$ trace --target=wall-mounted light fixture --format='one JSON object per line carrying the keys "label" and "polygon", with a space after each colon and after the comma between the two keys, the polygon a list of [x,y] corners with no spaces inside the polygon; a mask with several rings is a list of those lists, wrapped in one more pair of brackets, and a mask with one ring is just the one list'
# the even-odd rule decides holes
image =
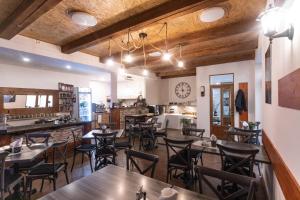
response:
{"label": "wall-mounted light fixture", "polygon": [[203,98],[205,95],[205,86],[200,86],[200,93]]}
{"label": "wall-mounted light fixture", "polygon": [[[258,16],[257,21],[261,22],[263,28],[263,32],[266,37],[270,37],[269,38],[271,42],[274,38],[287,37],[292,41],[294,33],[294,29],[293,25],[288,22],[287,17],[286,11],[282,8],[278,7],[274,7],[274,6],[270,4],[269,8],[263,12]],[[286,30],[279,32],[280,25],[281,26],[287,26]]]}

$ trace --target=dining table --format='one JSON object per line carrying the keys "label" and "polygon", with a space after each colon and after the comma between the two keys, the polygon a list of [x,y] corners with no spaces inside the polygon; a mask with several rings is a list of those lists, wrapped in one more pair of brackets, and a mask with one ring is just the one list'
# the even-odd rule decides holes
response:
{"label": "dining table", "polygon": [[100,129],[96,129],[89,131],[89,132],[84,135],[83,135],[82,139],[84,139],[89,140],[94,139],[94,135],[92,134],[105,134],[115,132],[117,132],[116,137],[116,138],[120,138],[122,137],[124,133],[124,129],[105,129],[105,131]]}
{"label": "dining table", "polygon": [[74,182],[44,196],[39,199],[42,200],[80,200],[84,199],[111,200],[136,200],[136,193],[142,185],[143,192],[146,192],[146,200],[158,200],[160,196],[162,189],[171,187],[178,192],[177,200],[211,200],[216,199],[196,192],[188,190],[166,183],[160,181],[137,173],[129,171],[124,168],[113,165],[109,165],[101,169],[86,177],[80,179]]}

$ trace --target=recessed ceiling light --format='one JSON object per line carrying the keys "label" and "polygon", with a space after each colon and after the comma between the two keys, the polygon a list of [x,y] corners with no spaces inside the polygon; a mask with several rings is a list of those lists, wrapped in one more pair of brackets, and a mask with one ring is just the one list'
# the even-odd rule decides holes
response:
{"label": "recessed ceiling light", "polygon": [[87,13],[83,12],[70,12],[70,15],[73,22],[79,25],[91,27],[91,26],[95,26],[97,23],[97,19],[93,16]]}
{"label": "recessed ceiling light", "polygon": [[207,23],[216,21],[224,17],[225,13],[224,9],[221,7],[214,7],[206,9],[200,13],[199,18],[200,21],[205,22]]}
{"label": "recessed ceiling light", "polygon": [[31,60],[31,59],[27,57],[23,57],[22,60],[25,62],[30,62]]}
{"label": "recessed ceiling light", "polygon": [[70,65],[66,65],[66,69],[71,69],[72,67]]}

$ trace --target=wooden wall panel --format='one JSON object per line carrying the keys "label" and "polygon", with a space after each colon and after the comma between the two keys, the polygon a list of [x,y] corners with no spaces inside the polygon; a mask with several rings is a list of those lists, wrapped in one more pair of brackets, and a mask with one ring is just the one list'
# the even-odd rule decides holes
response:
{"label": "wooden wall panel", "polygon": [[293,72],[278,80],[278,102],[279,106],[300,110],[300,69],[298,69]]}
{"label": "wooden wall panel", "polygon": [[[248,109],[248,83],[246,82],[242,82],[244,83],[239,83],[239,89],[240,89],[244,92],[247,106]],[[243,113],[239,115],[239,120],[242,121],[248,121],[248,112],[243,112]],[[240,125],[241,127],[241,124]]]}
{"label": "wooden wall panel", "polygon": [[263,135],[262,140],[263,138],[263,144],[268,155],[271,161],[273,169],[276,175],[278,181],[285,197],[288,200],[293,200],[300,199],[300,187],[297,181],[294,176],[291,172],[288,167],[284,162],[280,154],[272,143],[267,135],[263,130]]}

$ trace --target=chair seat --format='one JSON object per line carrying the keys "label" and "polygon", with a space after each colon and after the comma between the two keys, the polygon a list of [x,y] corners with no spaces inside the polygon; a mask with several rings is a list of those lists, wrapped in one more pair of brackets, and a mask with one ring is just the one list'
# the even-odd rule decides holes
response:
{"label": "chair seat", "polygon": [[5,178],[4,183],[5,185],[4,188],[6,192],[8,189],[8,188],[12,188],[22,180],[23,176],[20,174],[11,173],[10,171],[5,171],[5,176],[4,180]]}
{"label": "chair seat", "polygon": [[44,161],[44,158],[40,157],[41,158],[37,158],[32,161],[21,163],[18,165],[18,169],[21,171],[26,171],[35,166],[39,164]]}
{"label": "chair seat", "polygon": [[81,151],[91,151],[95,149],[97,147],[93,144],[82,144],[78,146],[77,145],[76,150]]}
{"label": "chair seat", "polygon": [[45,164],[41,164],[35,167],[30,170],[29,175],[43,175],[52,174],[57,172],[62,169],[62,167],[65,165],[62,163],[58,163],[54,165],[54,168],[52,163],[43,163]]}
{"label": "chair seat", "polygon": [[167,137],[167,131],[165,130],[159,130],[155,132],[154,131],[154,135],[157,137]]}
{"label": "chair seat", "polygon": [[131,144],[127,141],[128,142],[121,142],[115,143],[115,148],[119,149],[120,148],[131,148]]}

